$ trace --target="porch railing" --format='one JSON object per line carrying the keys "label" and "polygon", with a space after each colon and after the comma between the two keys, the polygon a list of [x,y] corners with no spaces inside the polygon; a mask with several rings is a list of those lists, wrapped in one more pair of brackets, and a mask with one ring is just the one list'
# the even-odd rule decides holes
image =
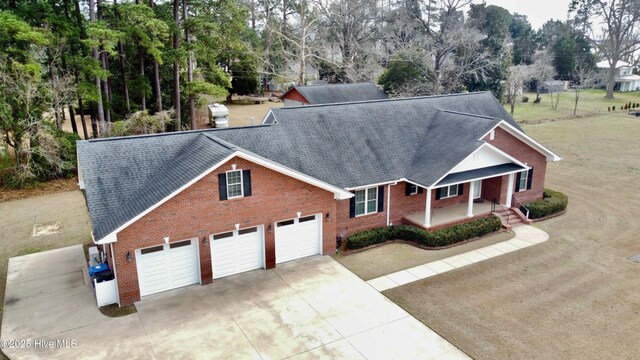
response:
{"label": "porch railing", "polygon": [[512,195],[512,205],[518,204],[519,206],[517,207],[525,210],[524,214],[526,219],[530,218],[529,217],[529,210],[515,195]]}
{"label": "porch railing", "polygon": [[500,203],[498,203],[497,199],[494,198],[492,201],[491,208],[491,212],[495,212],[496,210],[496,206]]}

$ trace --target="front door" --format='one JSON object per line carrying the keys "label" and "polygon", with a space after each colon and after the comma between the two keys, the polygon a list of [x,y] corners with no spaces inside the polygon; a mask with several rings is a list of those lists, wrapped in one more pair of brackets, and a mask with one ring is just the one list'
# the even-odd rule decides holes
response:
{"label": "front door", "polygon": [[478,181],[474,181],[474,191],[473,198],[476,199],[480,198],[481,196],[482,180],[476,180]]}

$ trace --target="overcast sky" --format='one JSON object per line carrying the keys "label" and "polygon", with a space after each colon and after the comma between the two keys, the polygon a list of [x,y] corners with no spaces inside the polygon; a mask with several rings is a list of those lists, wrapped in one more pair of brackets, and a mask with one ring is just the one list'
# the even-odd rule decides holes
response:
{"label": "overcast sky", "polygon": [[567,17],[568,6],[571,0],[484,0],[489,5],[494,5],[502,7],[508,10],[512,13],[527,15],[529,21],[534,29],[539,29],[548,19],[562,20],[564,21]]}

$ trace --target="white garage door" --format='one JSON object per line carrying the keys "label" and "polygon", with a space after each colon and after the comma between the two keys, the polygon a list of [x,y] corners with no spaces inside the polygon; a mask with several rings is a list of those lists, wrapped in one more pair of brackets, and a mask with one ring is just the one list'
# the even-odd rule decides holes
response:
{"label": "white garage door", "polygon": [[280,221],[276,223],[275,241],[276,255],[276,263],[280,263],[321,253],[321,214],[307,216],[289,220]]}
{"label": "white garage door", "polygon": [[264,261],[262,227],[251,227],[253,228],[242,229],[214,235],[211,238],[211,253],[213,273],[213,278],[215,279],[260,268],[263,268]]}
{"label": "white garage door", "polygon": [[141,296],[148,295],[163,291],[194,284],[199,282],[199,274],[197,250],[196,246],[197,242],[193,240],[186,240],[143,249],[136,250],[138,276]]}

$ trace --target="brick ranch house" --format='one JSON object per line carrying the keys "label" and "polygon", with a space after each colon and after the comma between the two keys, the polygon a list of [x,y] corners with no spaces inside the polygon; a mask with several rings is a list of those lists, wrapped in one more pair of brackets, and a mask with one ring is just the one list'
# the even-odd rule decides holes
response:
{"label": "brick ranch house", "polygon": [[283,262],[317,254],[334,254],[337,239],[367,229],[393,224],[408,223],[432,229],[489,214],[493,201],[507,208],[542,197],[547,161],[559,161],[560,157],[527,135],[490,93],[463,94],[272,109],[260,126],[196,131],[82,141],[78,142],[80,185],[85,194],[93,228],[93,236],[115,276],[119,305],[129,305],[147,295],[193,284],[207,284],[219,278],[256,269],[270,269]]}

